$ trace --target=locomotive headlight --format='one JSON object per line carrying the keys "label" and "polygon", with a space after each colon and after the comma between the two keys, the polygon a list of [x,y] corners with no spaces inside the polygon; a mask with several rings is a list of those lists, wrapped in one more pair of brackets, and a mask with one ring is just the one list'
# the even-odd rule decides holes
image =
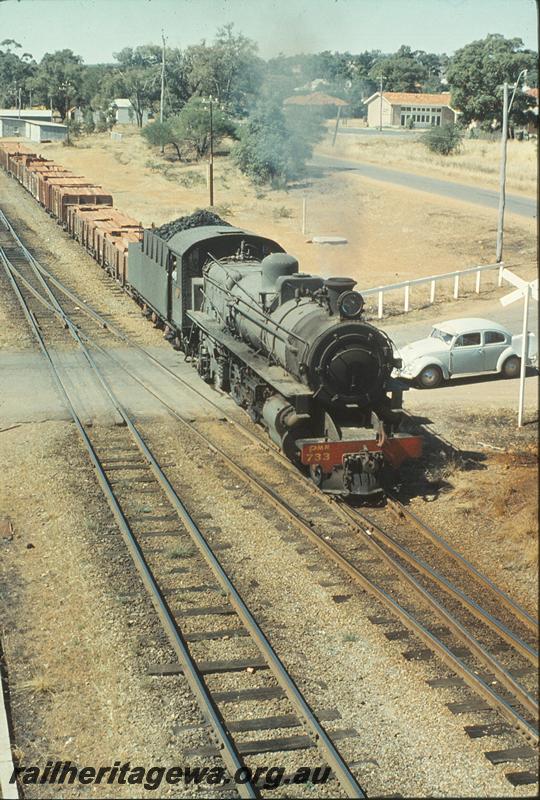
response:
{"label": "locomotive headlight", "polygon": [[338,299],[338,308],[341,316],[347,318],[355,318],[361,314],[364,306],[364,301],[362,295],[356,291],[347,291],[342,293]]}

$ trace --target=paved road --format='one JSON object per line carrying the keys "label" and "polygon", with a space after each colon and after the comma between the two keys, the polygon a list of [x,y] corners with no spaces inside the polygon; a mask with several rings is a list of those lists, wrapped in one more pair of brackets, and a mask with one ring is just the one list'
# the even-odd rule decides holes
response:
{"label": "paved road", "polygon": [[[314,166],[335,170],[353,171],[368,178],[398,185],[411,189],[496,209],[499,201],[498,192],[469,185],[462,184],[382,167],[377,165],[345,160],[329,156],[317,155],[311,160]],[[506,211],[533,219],[537,218],[537,204],[534,199],[513,195],[506,195]]]}

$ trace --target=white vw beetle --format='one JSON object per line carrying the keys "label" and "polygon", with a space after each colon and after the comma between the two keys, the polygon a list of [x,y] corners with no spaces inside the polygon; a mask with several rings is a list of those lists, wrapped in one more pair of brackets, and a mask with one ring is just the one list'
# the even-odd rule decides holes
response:
{"label": "white vw beetle", "polygon": [[[429,337],[414,342],[400,349],[399,354],[402,360],[402,367],[398,372],[399,377],[415,380],[421,388],[434,388],[440,385],[444,380],[456,375],[486,372],[498,372],[509,378],[519,376],[520,370],[521,336],[514,336],[498,323],[486,319],[476,318],[464,318],[442,322],[433,328]],[[534,334],[529,333],[527,365],[536,364],[536,340]]]}

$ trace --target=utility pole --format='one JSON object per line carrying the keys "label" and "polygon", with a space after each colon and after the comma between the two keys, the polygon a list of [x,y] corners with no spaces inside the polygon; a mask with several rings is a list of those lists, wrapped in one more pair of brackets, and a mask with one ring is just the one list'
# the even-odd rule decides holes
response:
{"label": "utility pole", "polygon": [[509,115],[520,79],[523,75],[526,81],[527,69],[523,69],[519,74],[515,84],[513,86],[513,94],[508,104],[508,93],[509,85],[506,80],[503,85],[503,112],[502,121],[501,144],[499,192],[498,220],[497,233],[496,256],[496,263],[502,262],[504,229],[505,192],[507,152],[508,128],[508,123]]}
{"label": "utility pole", "polygon": [[503,111],[501,141],[500,169],[499,188],[498,222],[497,231],[496,258],[497,263],[502,262],[504,217],[505,205],[505,190],[506,172],[507,150],[508,126],[508,83],[506,80],[503,85]]}
{"label": "utility pole", "polygon": [[[165,37],[162,29],[162,53],[161,76],[161,84],[160,107],[160,123],[163,124],[164,108],[164,100],[165,78]],[[161,149],[161,153],[164,154],[164,143],[162,139]]]}
{"label": "utility pole", "polygon": [[213,147],[213,106],[212,97],[210,97],[210,149],[209,172],[209,205],[212,207],[214,204],[214,194],[213,171],[213,160],[214,156]]}
{"label": "utility pole", "polygon": [[382,94],[383,86],[383,78],[386,77],[381,74],[380,77],[380,88],[379,92],[380,94],[379,115],[379,129],[382,133],[382,127],[383,105],[383,98]]}

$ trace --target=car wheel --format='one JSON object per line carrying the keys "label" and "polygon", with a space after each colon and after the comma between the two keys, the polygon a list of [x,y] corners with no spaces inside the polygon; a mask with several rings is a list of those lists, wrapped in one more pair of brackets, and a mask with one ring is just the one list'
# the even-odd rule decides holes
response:
{"label": "car wheel", "polygon": [[423,369],[417,377],[417,381],[420,387],[428,389],[438,387],[443,381],[443,374],[441,369],[435,365],[429,365]]}
{"label": "car wheel", "polygon": [[517,356],[511,356],[506,359],[502,367],[502,374],[507,378],[513,378],[517,377],[520,373],[521,361]]}

